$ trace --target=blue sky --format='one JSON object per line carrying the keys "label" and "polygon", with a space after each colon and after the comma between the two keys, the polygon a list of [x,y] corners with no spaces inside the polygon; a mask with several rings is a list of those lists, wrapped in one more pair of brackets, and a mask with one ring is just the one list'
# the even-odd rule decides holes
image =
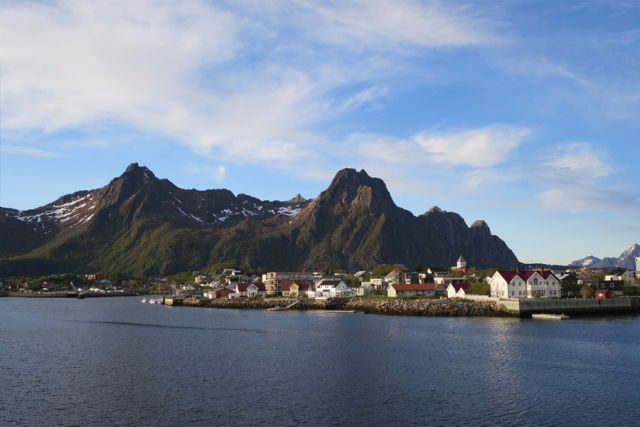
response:
{"label": "blue sky", "polygon": [[303,1],[182,2],[140,1],[7,1],[0,4],[0,206],[27,210],[51,202],[65,193],[101,187],[135,161],[183,188],[225,188],[264,199],[286,200],[298,193],[315,198],[340,168],[353,167],[385,180],[396,203],[418,215],[435,206],[461,214],[469,224],[483,218],[523,262],[567,263],[587,255],[616,256],[640,239],[640,143],[640,2],[535,2]]}

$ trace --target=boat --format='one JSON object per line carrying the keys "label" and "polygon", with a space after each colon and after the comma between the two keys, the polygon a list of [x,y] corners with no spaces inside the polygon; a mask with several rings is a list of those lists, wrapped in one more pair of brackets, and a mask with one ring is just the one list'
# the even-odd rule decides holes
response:
{"label": "boat", "polygon": [[532,318],[534,319],[551,320],[563,320],[570,319],[570,316],[563,314],[565,313],[559,314],[546,314],[543,313],[539,314],[532,314]]}
{"label": "boat", "polygon": [[149,299],[148,303],[152,304],[156,304],[157,302],[157,300],[153,299]]}
{"label": "boat", "polygon": [[147,303],[148,302],[146,298],[143,298],[141,302],[143,303]]}

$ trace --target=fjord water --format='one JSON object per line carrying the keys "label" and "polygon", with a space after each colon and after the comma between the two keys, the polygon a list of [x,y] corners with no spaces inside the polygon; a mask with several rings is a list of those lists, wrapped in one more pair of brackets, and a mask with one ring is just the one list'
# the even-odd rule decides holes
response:
{"label": "fjord water", "polygon": [[640,317],[583,318],[560,322],[496,318],[444,318],[402,317],[314,312],[203,309],[142,304],[139,297],[84,299],[86,300],[0,298],[0,425],[104,425],[141,426],[174,425],[427,425],[431,426],[468,425],[616,426],[637,425],[640,419],[637,394],[640,383]]}

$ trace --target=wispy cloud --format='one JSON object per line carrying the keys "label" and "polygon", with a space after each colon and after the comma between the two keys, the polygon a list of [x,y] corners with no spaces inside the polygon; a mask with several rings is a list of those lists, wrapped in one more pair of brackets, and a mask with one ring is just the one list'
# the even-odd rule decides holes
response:
{"label": "wispy cloud", "polygon": [[472,9],[433,2],[318,2],[297,1],[258,3],[210,3],[202,1],[170,2],[141,1],[127,2],[69,0],[51,3],[4,1],[0,15],[0,60],[3,64],[2,126],[9,132],[30,131],[54,132],[62,129],[90,127],[97,123],[118,123],[131,128],[164,134],[204,155],[215,154],[225,161],[261,162],[275,160],[286,170],[295,162],[325,156],[326,138],[317,132],[317,124],[375,102],[388,94],[388,89],[375,81],[401,59],[419,54],[420,50],[485,45],[498,42],[491,19],[475,14]]}
{"label": "wispy cloud", "polygon": [[504,162],[512,151],[530,134],[530,130],[526,128],[502,125],[495,125],[487,127],[458,132],[438,133],[422,133],[413,137],[417,142],[429,155],[429,160],[438,163],[444,163],[452,165],[467,165],[475,167],[489,167]]}
{"label": "wispy cloud", "polygon": [[46,157],[51,158],[60,157],[60,155],[54,152],[42,150],[31,147],[26,147],[6,145],[0,145],[0,152],[8,154],[13,154],[29,156],[36,157]]}
{"label": "wispy cloud", "polygon": [[213,179],[213,180],[217,181],[224,180],[226,173],[226,169],[223,165],[213,166],[215,167],[207,166],[200,166],[192,164],[185,165],[185,167],[188,173],[193,174],[201,174]]}
{"label": "wispy cloud", "polygon": [[599,155],[594,152],[591,144],[587,143],[571,143],[561,145],[556,149],[555,156],[548,158],[544,165],[549,168],[548,175],[556,177],[568,177],[590,181],[594,179],[606,177],[613,172],[613,167],[605,162],[606,154],[602,153]]}

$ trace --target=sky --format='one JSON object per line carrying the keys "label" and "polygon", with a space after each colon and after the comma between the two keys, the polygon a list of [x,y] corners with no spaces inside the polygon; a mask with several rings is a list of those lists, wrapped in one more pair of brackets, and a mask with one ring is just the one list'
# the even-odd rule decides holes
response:
{"label": "sky", "polygon": [[312,199],[327,187],[338,169],[355,168],[385,181],[397,205],[419,215],[436,206],[462,215],[468,225],[481,218],[514,252],[521,262],[566,263],[588,255],[617,257],[640,239],[640,1],[587,1],[330,1],[283,0],[275,1],[4,1],[0,5],[0,206],[24,210],[48,204],[64,194],[102,187],[136,161],[182,188],[208,189],[223,188],[269,200],[288,200],[298,193]]}

